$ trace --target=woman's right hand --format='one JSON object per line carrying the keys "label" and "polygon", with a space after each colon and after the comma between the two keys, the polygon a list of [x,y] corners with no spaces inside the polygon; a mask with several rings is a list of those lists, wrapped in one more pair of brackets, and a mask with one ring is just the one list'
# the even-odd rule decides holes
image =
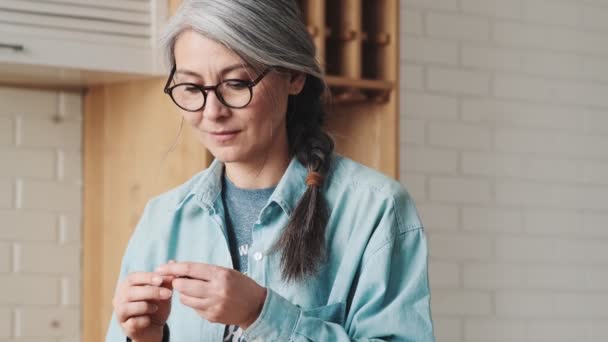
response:
{"label": "woman's right hand", "polygon": [[152,272],[136,272],[128,275],[123,282],[119,284],[113,300],[114,312],[117,319],[121,327],[127,336],[131,338],[133,342],[158,342],[162,341],[163,333],[163,328],[167,320],[171,310],[171,301],[172,293],[171,282],[174,277],[162,276]]}

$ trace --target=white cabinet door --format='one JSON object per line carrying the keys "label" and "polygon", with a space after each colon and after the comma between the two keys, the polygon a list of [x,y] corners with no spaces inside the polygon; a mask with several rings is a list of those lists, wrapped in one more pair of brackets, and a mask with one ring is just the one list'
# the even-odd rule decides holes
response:
{"label": "white cabinet door", "polygon": [[9,65],[45,67],[100,72],[157,76],[165,73],[158,47],[158,33],[166,21],[168,10],[167,0],[0,0],[0,64]]}

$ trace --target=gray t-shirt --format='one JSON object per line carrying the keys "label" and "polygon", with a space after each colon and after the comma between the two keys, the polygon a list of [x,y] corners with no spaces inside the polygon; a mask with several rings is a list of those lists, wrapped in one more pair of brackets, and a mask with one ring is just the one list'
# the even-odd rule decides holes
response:
{"label": "gray t-shirt", "polygon": [[[274,191],[275,187],[264,189],[257,189],[251,190],[238,188],[224,175],[223,179],[222,198],[225,211],[225,218],[228,235],[228,240],[234,268],[247,275],[248,265],[248,255],[249,247],[252,242],[252,229],[262,209]],[[237,326],[227,326],[224,335],[224,342],[245,342],[242,332]]]}

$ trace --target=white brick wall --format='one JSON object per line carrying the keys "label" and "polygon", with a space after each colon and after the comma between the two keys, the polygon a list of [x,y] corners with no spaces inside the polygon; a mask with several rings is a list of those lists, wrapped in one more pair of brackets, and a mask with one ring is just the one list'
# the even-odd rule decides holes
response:
{"label": "white brick wall", "polygon": [[438,342],[530,342],[553,341],[608,342],[608,145],[608,0],[401,0],[401,71],[402,75],[401,142],[401,179],[415,198],[429,237],[433,317]]}
{"label": "white brick wall", "polygon": [[80,340],[81,237],[82,195],[82,96],[78,93],[30,90],[15,88],[0,87],[0,180],[0,285],[0,342],[63,342]]}

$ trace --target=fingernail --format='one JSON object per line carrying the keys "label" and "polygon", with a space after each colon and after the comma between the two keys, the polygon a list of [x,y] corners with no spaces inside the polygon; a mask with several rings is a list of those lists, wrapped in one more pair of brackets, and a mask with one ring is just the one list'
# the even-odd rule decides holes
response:
{"label": "fingernail", "polygon": [[159,265],[156,269],[156,272],[165,272],[167,268],[166,266],[162,265],[160,267]]}
{"label": "fingernail", "polygon": [[151,313],[152,312],[156,312],[158,310],[158,306],[153,304],[152,304],[150,308]]}
{"label": "fingernail", "polygon": [[173,292],[167,289],[161,289],[160,292],[161,297],[168,298],[171,296],[172,293]]}
{"label": "fingernail", "polygon": [[168,264],[169,263],[171,264],[176,262],[175,261],[175,260],[169,260]]}
{"label": "fingernail", "polygon": [[152,279],[153,284],[158,285],[162,284],[163,279],[161,278],[163,277],[158,276],[154,276]]}

